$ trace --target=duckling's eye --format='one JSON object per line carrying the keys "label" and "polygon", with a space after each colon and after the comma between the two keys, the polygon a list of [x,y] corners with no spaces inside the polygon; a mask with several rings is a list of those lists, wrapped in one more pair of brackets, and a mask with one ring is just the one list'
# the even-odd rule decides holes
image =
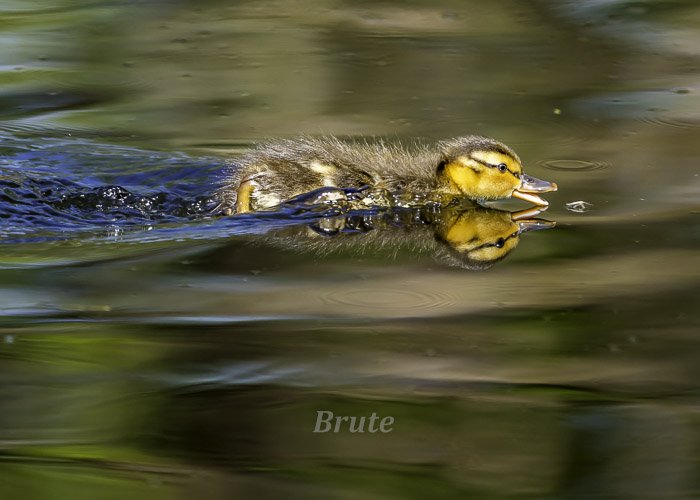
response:
{"label": "duckling's eye", "polygon": [[502,238],[499,238],[494,244],[495,247],[497,248],[501,248],[504,246],[505,242],[506,241]]}
{"label": "duckling's eye", "polygon": [[508,169],[506,164],[505,163],[501,163],[497,165],[497,167],[501,173],[505,173]]}

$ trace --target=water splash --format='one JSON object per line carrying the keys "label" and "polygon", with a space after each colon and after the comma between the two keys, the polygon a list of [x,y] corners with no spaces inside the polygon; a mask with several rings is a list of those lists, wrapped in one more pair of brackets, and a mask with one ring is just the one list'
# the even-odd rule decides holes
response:
{"label": "water splash", "polygon": [[0,131],[0,221],[0,237],[4,243],[22,241],[65,239],[91,232],[104,234],[105,227],[116,227],[121,231],[153,224],[186,222],[207,217],[216,211],[217,203],[213,191],[222,170],[222,161],[209,158],[197,158],[177,153],[162,153],[115,145],[101,144],[81,139],[23,139]]}
{"label": "water splash", "polygon": [[589,211],[591,206],[594,204],[581,200],[570,202],[565,204],[567,210],[578,213],[583,213]]}

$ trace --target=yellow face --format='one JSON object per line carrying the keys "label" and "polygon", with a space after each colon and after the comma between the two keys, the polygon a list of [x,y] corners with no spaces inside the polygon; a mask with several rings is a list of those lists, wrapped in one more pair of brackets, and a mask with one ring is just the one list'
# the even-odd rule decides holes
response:
{"label": "yellow face", "polygon": [[484,199],[491,200],[511,197],[513,193],[521,184],[522,165],[519,160],[501,152],[485,150],[475,150],[466,155],[459,156],[444,166],[444,174],[447,178],[453,191],[473,199]]}
{"label": "yellow face", "polygon": [[441,228],[441,237],[454,249],[463,256],[475,261],[485,263],[494,262],[503,258],[518,245],[520,229],[518,224],[512,220],[510,212],[481,209],[479,210],[470,210],[445,218],[446,225]]}

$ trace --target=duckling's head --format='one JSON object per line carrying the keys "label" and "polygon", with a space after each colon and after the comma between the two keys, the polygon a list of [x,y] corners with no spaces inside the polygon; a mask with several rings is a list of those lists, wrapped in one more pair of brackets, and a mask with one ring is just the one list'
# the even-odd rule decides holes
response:
{"label": "duckling's head", "polygon": [[557,190],[556,184],[531,177],[524,174],[522,164],[518,156],[511,148],[496,140],[480,136],[467,136],[440,143],[441,159],[436,171],[438,176],[450,192],[463,195],[472,199],[489,200],[517,197],[542,206],[549,205],[546,201],[535,194]]}

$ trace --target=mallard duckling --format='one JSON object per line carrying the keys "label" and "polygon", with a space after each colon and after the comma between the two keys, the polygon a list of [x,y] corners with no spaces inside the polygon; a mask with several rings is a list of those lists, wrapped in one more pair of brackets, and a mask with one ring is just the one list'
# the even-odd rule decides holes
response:
{"label": "mallard duckling", "polygon": [[441,263],[471,270],[485,270],[502,260],[517,247],[522,234],[528,231],[553,228],[554,222],[536,218],[543,208],[511,212],[478,206],[461,204],[441,207],[425,207],[409,209],[392,209],[378,213],[347,215],[320,218],[309,225],[299,225],[275,230],[251,238],[255,243],[304,253],[309,252],[319,255],[327,255],[337,252],[367,255],[373,253],[395,255],[402,249],[414,254],[428,254]]}
{"label": "mallard duckling", "polygon": [[443,200],[447,197],[462,197],[477,201],[492,200],[514,197],[542,206],[549,204],[537,194],[557,190],[556,184],[525,175],[519,157],[511,148],[493,139],[473,135],[440,142],[435,147],[417,146],[412,151],[383,143],[345,143],[334,137],[316,138],[304,138],[260,145],[242,158],[220,192],[225,213],[244,213],[273,207],[292,197],[324,186],[338,188],[361,188],[367,186],[387,190],[392,193],[414,193]]}

